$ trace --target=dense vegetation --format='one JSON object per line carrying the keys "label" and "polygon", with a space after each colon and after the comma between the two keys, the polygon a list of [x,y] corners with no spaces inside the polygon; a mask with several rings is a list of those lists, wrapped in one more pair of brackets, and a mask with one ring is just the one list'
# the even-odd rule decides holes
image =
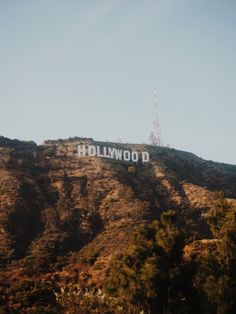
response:
{"label": "dense vegetation", "polygon": [[[142,310],[146,313],[212,313],[223,314],[236,312],[236,302],[235,298],[236,292],[236,207],[232,209],[221,193],[215,205],[207,214],[207,219],[214,239],[195,241],[191,243],[193,239],[186,231],[186,226],[182,225],[175,212],[170,210],[163,213],[160,220],[147,225],[140,226],[134,234],[133,242],[126,252],[118,257],[112,266],[106,287],[109,293],[125,299],[129,305],[129,313],[137,313]],[[197,254],[191,249],[187,252],[186,248],[193,248],[193,244],[200,247]]]}
{"label": "dense vegetation", "polygon": [[214,206],[207,212],[206,217],[213,239],[193,239],[182,219],[172,210],[164,211],[159,220],[138,226],[133,235],[132,242],[123,253],[117,256],[112,260],[110,270],[105,285],[102,290],[93,288],[81,288],[78,280],[74,277],[62,282],[56,277],[52,280],[33,281],[33,279],[17,283],[10,287],[1,290],[1,304],[0,313],[65,313],[69,314],[76,313],[161,313],[177,313],[232,314],[236,312],[236,209],[227,202],[221,193]]}

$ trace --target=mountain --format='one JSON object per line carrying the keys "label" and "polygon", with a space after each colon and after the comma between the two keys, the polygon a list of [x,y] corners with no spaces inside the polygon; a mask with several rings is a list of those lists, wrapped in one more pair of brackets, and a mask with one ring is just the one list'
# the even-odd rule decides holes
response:
{"label": "mountain", "polygon": [[[191,153],[163,147],[157,147],[146,145],[99,142],[89,138],[71,138],[64,140],[45,141],[43,145],[0,137],[0,258],[1,268],[0,285],[1,289],[10,293],[23,282],[32,278],[37,281],[58,279],[62,281],[66,278],[77,278],[81,286],[102,286],[112,257],[126,247],[130,240],[131,233],[138,224],[159,218],[162,212],[168,209],[173,209],[183,218],[189,231],[197,239],[208,238],[210,233],[205,221],[205,214],[212,207],[218,191],[223,191],[229,202],[236,205],[236,166],[203,160]],[[149,153],[151,161],[134,163],[104,157],[78,157],[77,145],[87,145],[111,147],[122,150],[144,151]]]}

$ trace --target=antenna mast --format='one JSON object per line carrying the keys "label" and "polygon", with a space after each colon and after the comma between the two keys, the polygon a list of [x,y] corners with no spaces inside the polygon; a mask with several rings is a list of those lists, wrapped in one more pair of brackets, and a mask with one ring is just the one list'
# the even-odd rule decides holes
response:
{"label": "antenna mast", "polygon": [[153,122],[153,126],[152,130],[149,135],[149,144],[155,146],[163,146],[161,135],[161,131],[158,116],[158,103],[157,96],[156,94],[154,95],[155,99],[155,108]]}

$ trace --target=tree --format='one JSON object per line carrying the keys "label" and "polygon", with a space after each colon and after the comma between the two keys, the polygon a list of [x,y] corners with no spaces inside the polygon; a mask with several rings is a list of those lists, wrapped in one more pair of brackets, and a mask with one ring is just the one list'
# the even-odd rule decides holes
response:
{"label": "tree", "polygon": [[222,193],[221,193],[212,209],[208,213],[208,223],[215,239],[214,245],[208,248],[204,256],[200,255],[198,258],[198,269],[196,275],[196,279],[197,287],[201,295],[202,309],[206,313],[228,314],[229,313],[236,313],[236,303],[235,299],[236,289],[236,208],[231,206]]}
{"label": "tree", "polygon": [[142,225],[137,228],[133,235],[132,243],[124,254],[119,255],[112,265],[106,285],[106,289],[112,294],[120,297],[124,297],[130,304],[130,313],[138,313],[138,311],[143,310],[147,313],[188,313],[188,304],[192,289],[191,274],[183,259],[183,248],[185,244],[183,230],[177,227],[177,217],[174,211],[170,210],[163,213],[161,217],[161,221],[155,221],[148,225]]}

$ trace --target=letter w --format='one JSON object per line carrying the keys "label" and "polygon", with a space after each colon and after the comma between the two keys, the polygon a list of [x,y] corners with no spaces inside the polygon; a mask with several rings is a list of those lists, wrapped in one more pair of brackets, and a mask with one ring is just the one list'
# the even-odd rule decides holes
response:
{"label": "letter w", "polygon": [[118,160],[122,160],[122,152],[124,151],[116,149],[115,151],[116,159]]}

